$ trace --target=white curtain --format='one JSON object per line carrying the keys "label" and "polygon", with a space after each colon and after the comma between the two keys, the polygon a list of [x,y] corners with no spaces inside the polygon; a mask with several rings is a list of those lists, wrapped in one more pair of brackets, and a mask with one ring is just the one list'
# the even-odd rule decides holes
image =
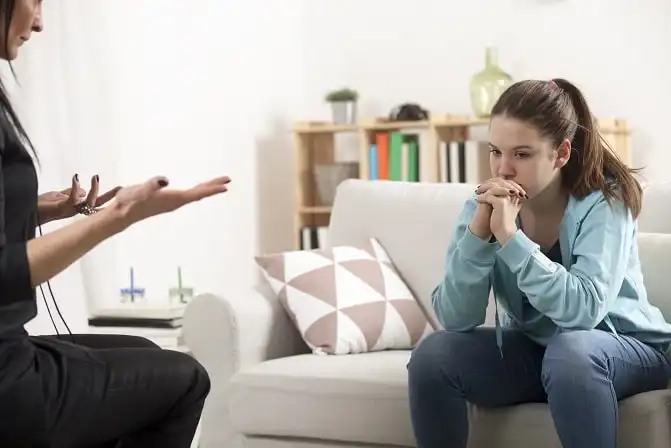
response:
{"label": "white curtain", "polygon": [[[272,45],[281,45],[299,55],[296,30],[300,2],[293,2],[291,8],[270,7],[263,1],[199,0],[190,3],[178,0],[56,0],[44,2],[45,32],[33,36],[15,63],[19,85],[14,86],[6,72],[4,76],[40,156],[40,191],[68,188],[72,175],[77,172],[85,189],[94,174],[100,174],[102,189],[137,182],[156,174],[168,175],[174,187],[185,187],[225,173],[234,178],[229,195],[195,204],[174,214],[143,222],[99,246],[52,282],[54,294],[72,331],[85,331],[87,313],[94,308],[117,303],[119,289],[127,285],[130,267],[135,269],[137,285],[147,289],[147,300],[166,301],[168,289],[176,284],[179,265],[187,283],[198,291],[237,295],[257,278],[253,257],[257,250],[259,205],[256,162],[255,131],[271,118],[260,114],[260,105],[280,94],[289,101],[299,97],[297,74],[303,67],[283,66]],[[54,332],[43,304],[39,317],[28,326],[32,333]],[[264,214],[290,220],[290,208]],[[272,87],[275,74],[292,83]],[[291,191],[276,192],[281,197],[291,197]],[[67,223],[47,225],[45,232]],[[277,137],[287,142],[289,133]],[[287,123],[294,117],[282,117]]]}

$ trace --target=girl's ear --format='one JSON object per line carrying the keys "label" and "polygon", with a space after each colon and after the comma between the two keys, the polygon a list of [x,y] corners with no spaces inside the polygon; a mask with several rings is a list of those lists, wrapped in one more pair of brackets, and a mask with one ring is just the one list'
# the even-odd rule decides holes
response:
{"label": "girl's ear", "polygon": [[564,139],[557,149],[557,157],[556,164],[557,168],[561,168],[567,164],[571,156],[571,143],[568,139]]}

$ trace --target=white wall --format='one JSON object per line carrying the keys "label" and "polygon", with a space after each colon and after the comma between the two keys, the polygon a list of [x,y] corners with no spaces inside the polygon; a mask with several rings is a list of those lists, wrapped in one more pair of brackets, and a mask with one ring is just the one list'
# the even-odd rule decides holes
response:
{"label": "white wall", "polygon": [[468,93],[469,78],[484,66],[484,46],[494,44],[499,48],[500,63],[515,79],[565,77],[583,87],[596,115],[625,117],[633,128],[634,164],[647,166],[644,174],[648,180],[670,179],[671,151],[668,145],[668,108],[671,103],[671,32],[671,3],[667,0],[508,0],[416,0],[412,2],[405,0],[341,0],[306,3],[308,33],[306,61],[308,109],[312,117],[328,118],[328,110],[321,99],[327,90],[345,84],[360,89],[362,114],[386,115],[393,106],[401,102],[416,101],[435,112],[471,114]]}
{"label": "white wall", "polygon": [[[271,223],[257,219],[258,215],[269,216],[264,210],[260,193],[264,188],[280,206],[285,200],[288,188],[266,187],[271,180],[258,171],[261,155],[256,140],[271,138],[276,146],[287,141],[289,136],[285,128],[302,105],[300,41],[301,2],[270,3],[260,0],[242,2],[214,0],[200,0],[196,3],[158,0],[137,3],[135,15],[118,9],[117,23],[126,20],[127,41],[119,58],[124,101],[128,106],[123,114],[121,149],[122,182],[126,183],[162,172],[173,181],[173,186],[185,187],[222,174],[229,174],[233,180],[230,191],[225,197],[204,201],[180,212],[143,223],[120,236],[118,266],[134,264],[141,280],[149,288],[159,292],[176,283],[176,266],[182,265],[187,280],[199,290],[227,294],[249,285],[255,277],[252,256],[258,250],[260,228],[268,229]],[[290,155],[287,145],[274,148],[273,154],[265,155],[279,160],[281,169]],[[123,269],[116,275],[120,282],[126,279],[127,271]],[[149,22],[152,32],[145,33]]]}

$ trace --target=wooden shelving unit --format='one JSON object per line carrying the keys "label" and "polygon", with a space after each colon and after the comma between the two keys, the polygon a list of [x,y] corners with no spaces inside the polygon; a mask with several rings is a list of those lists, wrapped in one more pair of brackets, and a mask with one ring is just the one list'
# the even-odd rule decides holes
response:
{"label": "wooden shelving unit", "polygon": [[[458,140],[470,140],[473,129],[481,127],[486,131],[489,120],[457,115],[432,115],[430,120],[403,122],[391,121],[385,118],[365,118],[352,125],[337,125],[326,122],[296,122],[293,129],[296,170],[297,175],[296,188],[295,233],[295,248],[301,248],[301,229],[308,227],[327,227],[330,219],[331,205],[319,203],[313,168],[316,164],[334,163],[334,140],[336,135],[344,133],[356,135],[359,148],[359,162],[358,178],[368,179],[370,174],[369,157],[369,148],[375,141],[377,132],[400,131],[406,133],[416,132],[425,135],[420,148],[423,169],[419,182],[441,182],[439,159],[439,152],[442,144]],[[614,118],[598,118],[601,133],[624,162],[631,166],[630,131],[626,120]]]}

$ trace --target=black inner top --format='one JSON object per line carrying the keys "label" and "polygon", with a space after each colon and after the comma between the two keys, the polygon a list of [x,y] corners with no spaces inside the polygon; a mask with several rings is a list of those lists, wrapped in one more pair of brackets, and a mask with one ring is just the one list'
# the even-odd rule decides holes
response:
{"label": "black inner top", "polygon": [[37,312],[35,296],[35,290],[31,285],[30,272],[27,257],[27,242],[35,237],[37,222],[37,202],[38,182],[33,160],[25,148],[16,141],[7,140],[5,144],[0,150],[0,339],[25,333],[24,325],[36,316]]}
{"label": "black inner top", "polygon": [[[547,250],[542,250],[543,253],[553,262],[560,264],[562,264],[561,247],[558,239],[551,248]],[[523,295],[523,301],[522,310],[523,316],[531,314],[531,315],[535,315],[539,312],[530,304],[526,295]]]}

